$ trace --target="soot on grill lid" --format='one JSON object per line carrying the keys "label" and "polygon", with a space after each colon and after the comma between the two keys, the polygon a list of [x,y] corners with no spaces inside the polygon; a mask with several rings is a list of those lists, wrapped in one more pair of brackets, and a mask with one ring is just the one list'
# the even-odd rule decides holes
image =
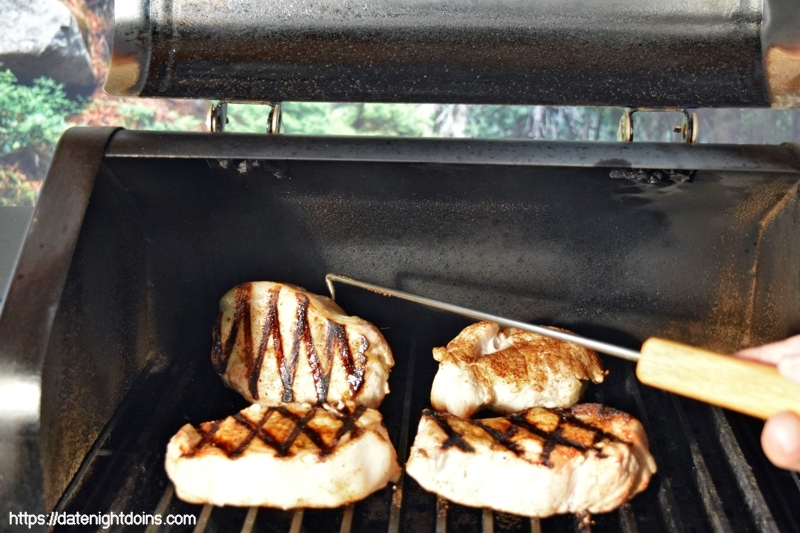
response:
{"label": "soot on grill lid", "polygon": [[284,101],[325,101],[584,105],[643,107],[701,107],[800,106],[800,11],[792,0],[698,2],[693,0],[533,1],[475,2],[471,0],[387,0],[330,2],[326,0],[231,0],[211,3],[203,0],[133,1],[117,3],[114,47],[106,91],[121,96],[174,97]]}

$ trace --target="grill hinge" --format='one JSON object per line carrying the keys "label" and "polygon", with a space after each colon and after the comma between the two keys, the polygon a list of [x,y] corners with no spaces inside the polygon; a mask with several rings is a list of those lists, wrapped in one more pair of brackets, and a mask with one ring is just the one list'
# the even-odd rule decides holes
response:
{"label": "grill hinge", "polygon": [[681,138],[684,143],[695,143],[697,139],[698,127],[698,118],[696,113],[691,113],[685,109],[680,109],[666,108],[662,109],[648,108],[626,108],[620,120],[617,139],[623,142],[633,142],[634,134],[633,114],[637,112],[680,112],[684,115],[681,124],[674,126],[673,131],[677,133],[681,133]]}
{"label": "grill hinge", "polygon": [[216,104],[212,103],[209,107],[206,124],[209,132],[216,133],[223,132],[227,123],[229,123],[228,114],[228,104],[269,105],[271,108],[268,118],[266,133],[271,134],[280,134],[282,127],[282,111],[280,102],[256,101],[220,101]]}

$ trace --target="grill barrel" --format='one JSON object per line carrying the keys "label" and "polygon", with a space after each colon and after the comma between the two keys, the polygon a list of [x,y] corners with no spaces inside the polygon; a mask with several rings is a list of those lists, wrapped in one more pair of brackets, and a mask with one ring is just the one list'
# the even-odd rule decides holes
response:
{"label": "grill barrel", "polygon": [[800,13],[794,0],[694,2],[690,0],[538,1],[509,0],[504,2],[389,0],[358,2],[229,0],[221,4],[194,0],[133,0],[117,4],[114,48],[106,90],[114,95],[284,101],[329,101],[689,107],[795,107],[800,103]]}
{"label": "grill barrel", "polygon": [[[779,338],[800,330],[800,266],[788,259],[800,254],[797,147],[631,145],[447,140],[268,138],[245,135],[164,134],[120,131],[101,130],[77,130],[66,133],[41,197],[33,232],[62,227],[77,208],[59,209],[62,191],[86,191],[73,235],[26,241],[20,264],[31,268],[13,281],[0,321],[0,349],[5,357],[22,342],[13,335],[17,311],[31,292],[25,277],[63,270],[62,287],[49,287],[55,302],[30,301],[27,316],[44,331],[40,418],[13,431],[5,419],[2,445],[16,451],[22,439],[41,463],[41,473],[20,471],[3,455],[1,513],[38,509],[74,512],[192,513],[211,531],[303,531],[342,531],[342,523],[352,519],[350,531],[532,531],[531,520],[449,504],[445,507],[408,477],[355,505],[350,519],[344,510],[305,510],[301,522],[291,512],[191,506],[173,496],[162,466],[167,441],[182,424],[226,417],[244,406],[243,398],[225,388],[210,364],[211,332],[220,296],[240,282],[263,279],[288,281],[323,294],[329,270],[526,321],[564,326],[586,336],[634,348],[647,336],[658,335],[724,351]],[[760,422],[639,385],[628,362],[605,358],[611,373],[603,385],[590,388],[586,398],[632,413],[644,423],[660,470],[647,490],[617,511],[597,517],[591,531],[798,531],[798,476],[771,467],[759,449]],[[436,369],[430,348],[446,344],[467,322],[461,318],[344,286],[337,288],[337,303],[381,327],[398,360],[381,410],[400,459],[405,460]],[[649,184],[611,178],[614,167],[662,168],[677,161],[694,172],[692,182]],[[49,267],[35,261],[39,242],[59,243],[64,252]],[[574,517],[542,519],[541,531],[577,531]],[[74,141],[95,156],[77,160],[68,148]],[[20,486],[30,487],[30,499],[6,499]],[[36,373],[36,366],[26,375],[6,366],[4,380]]]}

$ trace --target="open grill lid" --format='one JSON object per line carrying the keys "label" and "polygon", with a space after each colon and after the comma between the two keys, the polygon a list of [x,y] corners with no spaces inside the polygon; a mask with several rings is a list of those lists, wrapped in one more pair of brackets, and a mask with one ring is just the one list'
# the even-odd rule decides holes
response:
{"label": "open grill lid", "polygon": [[106,90],[113,95],[285,101],[329,101],[581,105],[644,107],[792,107],[800,105],[800,9],[797,0],[695,2],[691,0],[559,0],[476,2],[469,0],[374,0],[370,2],[313,0],[230,0],[212,3],[201,0],[129,0],[117,2],[114,50]]}

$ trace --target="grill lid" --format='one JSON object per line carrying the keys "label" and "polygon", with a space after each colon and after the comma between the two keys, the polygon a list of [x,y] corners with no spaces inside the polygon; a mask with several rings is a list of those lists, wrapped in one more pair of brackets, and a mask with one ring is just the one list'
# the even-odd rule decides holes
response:
{"label": "grill lid", "polygon": [[653,107],[800,106],[800,12],[794,0],[696,2],[691,0],[540,1],[509,0],[498,2],[399,0],[377,0],[370,2],[310,0],[230,0],[221,4],[195,0],[132,0],[117,3],[115,44],[106,90],[113,95],[263,100],[580,105]]}

